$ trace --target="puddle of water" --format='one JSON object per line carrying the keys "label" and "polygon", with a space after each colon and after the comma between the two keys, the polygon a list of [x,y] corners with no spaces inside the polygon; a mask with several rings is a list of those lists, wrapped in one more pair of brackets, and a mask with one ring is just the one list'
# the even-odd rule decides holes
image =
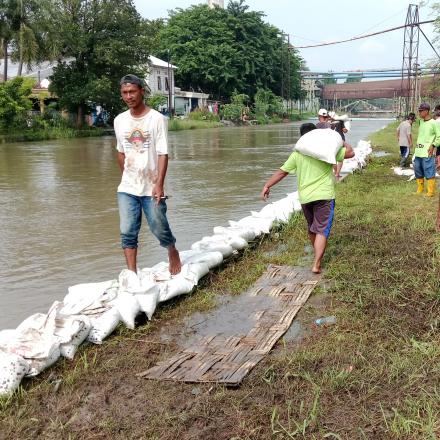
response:
{"label": "puddle of water", "polygon": [[383,151],[375,151],[370,154],[374,157],[384,157],[390,155],[390,153]]}
{"label": "puddle of water", "polygon": [[307,330],[303,324],[297,319],[295,319],[286,333],[284,334],[283,339],[287,342],[299,341],[303,338],[307,331]]}
{"label": "puddle of water", "polygon": [[313,262],[314,252],[313,248],[311,244],[306,244],[304,247],[304,254],[299,261],[299,265],[302,266],[308,266],[312,265]]}
{"label": "puddle of water", "polygon": [[284,252],[288,249],[288,246],[286,244],[282,243],[278,245],[274,250],[265,252],[264,255],[265,257],[270,258],[277,256],[278,256]]}
{"label": "puddle of water", "polygon": [[278,298],[266,296],[251,296],[244,294],[238,296],[225,296],[219,297],[220,302],[219,307],[212,311],[207,313],[196,313],[186,319],[184,327],[180,336],[177,341],[178,345],[186,347],[192,345],[197,339],[216,334],[221,334],[225,336],[242,335],[246,335],[254,326],[256,321],[255,314],[258,311],[276,307],[281,302]]}

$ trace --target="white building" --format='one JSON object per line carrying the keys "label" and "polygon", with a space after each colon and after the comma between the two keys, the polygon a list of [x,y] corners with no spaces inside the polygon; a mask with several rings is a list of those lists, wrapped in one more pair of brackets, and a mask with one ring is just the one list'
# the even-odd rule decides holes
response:
{"label": "white building", "polygon": [[171,107],[178,116],[186,115],[197,107],[202,108],[206,106],[209,95],[200,92],[188,91],[183,91],[179,88],[175,86],[175,71],[177,67],[169,63],[154,56],[149,56],[149,73],[146,75],[145,80],[150,89],[150,94],[163,94],[167,99],[167,103],[158,110],[167,110],[169,107],[169,99],[171,96]]}
{"label": "white building", "polygon": [[224,0],[209,0],[207,1],[210,8],[215,8],[213,7],[217,6],[221,8],[224,8]]}
{"label": "white building", "polygon": [[171,95],[171,103],[174,104],[174,96],[175,88],[174,71],[177,67],[165,61],[150,55],[149,58],[149,71],[145,78],[145,80],[150,89],[151,94],[163,94],[167,99],[167,103],[163,108],[169,108],[169,100]]}

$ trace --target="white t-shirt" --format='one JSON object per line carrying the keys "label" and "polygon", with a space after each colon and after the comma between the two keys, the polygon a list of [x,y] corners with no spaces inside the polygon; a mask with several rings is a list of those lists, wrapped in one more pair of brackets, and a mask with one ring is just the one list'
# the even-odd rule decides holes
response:
{"label": "white t-shirt", "polygon": [[399,146],[403,146],[408,147],[409,145],[408,136],[411,135],[411,123],[407,120],[403,120],[400,124],[398,128],[399,138]]}
{"label": "white t-shirt", "polygon": [[154,109],[150,109],[146,115],[138,118],[133,117],[129,110],[118,115],[114,121],[114,126],[117,142],[116,148],[120,152],[125,154],[125,159],[124,170],[120,184],[117,191],[127,193],[138,196],[151,196],[153,188],[158,178],[158,155],[163,155],[168,154],[167,125],[167,119]]}

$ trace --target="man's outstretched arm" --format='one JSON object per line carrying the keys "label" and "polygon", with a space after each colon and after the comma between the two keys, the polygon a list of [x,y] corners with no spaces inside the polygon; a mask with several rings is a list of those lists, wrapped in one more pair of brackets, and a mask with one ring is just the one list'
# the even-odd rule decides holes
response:
{"label": "man's outstretched arm", "polygon": [[279,168],[266,183],[263,188],[261,195],[262,199],[265,200],[269,197],[270,192],[270,188],[279,182],[285,177],[289,174],[288,173],[283,171]]}

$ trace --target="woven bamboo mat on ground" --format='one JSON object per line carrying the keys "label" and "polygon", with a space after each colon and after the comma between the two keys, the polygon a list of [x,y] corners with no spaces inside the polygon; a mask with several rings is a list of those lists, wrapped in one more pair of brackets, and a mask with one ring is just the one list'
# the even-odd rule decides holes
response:
{"label": "woven bamboo mat on ground", "polygon": [[232,386],[238,386],[247,374],[271,349],[278,340],[289,328],[295,316],[309,297],[313,289],[320,279],[320,275],[314,275],[308,268],[270,265],[266,271],[248,291],[242,294],[251,297],[273,297],[273,301],[260,302],[260,306],[248,311],[252,321],[252,327],[246,334],[228,335],[221,333],[206,335],[197,339],[191,346],[182,349],[179,353],[144,372],[137,375],[150,379],[179,381],[186,382],[208,382],[221,383]]}

